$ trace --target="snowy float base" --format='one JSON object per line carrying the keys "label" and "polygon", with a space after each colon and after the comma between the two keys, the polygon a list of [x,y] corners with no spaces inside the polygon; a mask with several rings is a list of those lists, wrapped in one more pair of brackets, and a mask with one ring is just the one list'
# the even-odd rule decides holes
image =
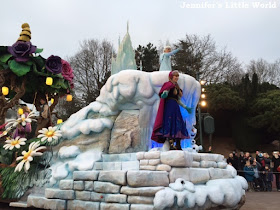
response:
{"label": "snowy float base", "polygon": [[47,188],[44,195],[29,195],[27,202],[28,207],[51,209],[98,209],[102,210],[113,209],[127,210],[171,209],[238,209],[245,203],[245,191],[248,186],[246,181],[243,177],[237,176],[236,171],[233,167],[226,164],[223,155],[202,153],[191,153],[184,151],[170,151],[166,152],[154,151],[149,152],[144,152],[120,154],[103,154],[101,160],[95,163],[92,170],[82,171],[73,171],[72,178],[59,180],[59,188]]}

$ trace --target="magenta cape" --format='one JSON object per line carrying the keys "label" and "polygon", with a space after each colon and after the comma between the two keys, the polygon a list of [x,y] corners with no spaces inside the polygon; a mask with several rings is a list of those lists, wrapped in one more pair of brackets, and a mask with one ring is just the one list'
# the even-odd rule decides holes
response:
{"label": "magenta cape", "polygon": [[[162,139],[155,135],[156,132],[161,128],[163,123],[163,119],[164,109],[165,99],[161,98],[160,98],[160,102],[156,118],[154,125],[153,132],[151,138],[151,139],[159,143],[164,143],[165,139]],[[173,83],[169,81],[165,83],[164,83],[159,93],[159,97],[164,92],[162,91],[168,90],[168,91],[176,86]]]}

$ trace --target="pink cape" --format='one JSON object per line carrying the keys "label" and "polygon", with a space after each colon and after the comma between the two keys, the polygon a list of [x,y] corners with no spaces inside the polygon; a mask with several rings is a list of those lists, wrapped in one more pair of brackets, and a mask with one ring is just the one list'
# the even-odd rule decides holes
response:
{"label": "pink cape", "polygon": [[[156,135],[155,134],[162,126],[163,122],[163,118],[164,110],[165,99],[161,98],[160,97],[160,102],[156,118],[154,125],[153,132],[151,138],[153,140],[159,143],[164,143],[165,140],[160,138]],[[162,91],[169,90],[175,87],[175,83],[174,85],[173,83],[169,81],[165,83],[164,83],[159,93],[159,97],[164,92]]]}

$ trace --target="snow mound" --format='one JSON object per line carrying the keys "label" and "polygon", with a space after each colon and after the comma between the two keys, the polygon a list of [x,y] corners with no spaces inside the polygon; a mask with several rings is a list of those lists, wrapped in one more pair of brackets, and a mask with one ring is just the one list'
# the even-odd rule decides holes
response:
{"label": "snow mound", "polygon": [[64,146],[60,148],[58,154],[61,159],[71,158],[75,157],[81,153],[79,147],[74,145],[70,146]]}
{"label": "snow mound", "polygon": [[[165,71],[159,72],[146,72],[131,70],[124,70],[111,76],[101,90],[99,96],[96,100],[73,115],[62,125],[61,129],[64,137],[68,139],[74,138],[80,134],[88,134],[92,132],[100,133],[106,128],[112,129],[113,122],[105,117],[117,115],[121,110],[140,110],[139,121],[141,139],[144,143],[150,138],[159,103],[159,98],[158,93],[164,82],[168,82],[168,76],[169,72]],[[182,102],[188,106],[195,109],[200,97],[200,84],[192,77],[181,73],[178,83],[183,91]],[[189,114],[182,107],[181,111],[183,116],[187,123],[187,128],[190,133],[196,123],[195,112]],[[88,119],[88,114],[92,112],[97,113],[103,117],[96,119]]]}
{"label": "snow mound", "polygon": [[223,205],[230,208],[236,206],[240,201],[243,195],[245,195],[245,190],[247,189],[248,185],[245,179],[239,175],[234,178],[228,179],[220,179],[212,180],[208,181],[205,185],[193,185],[192,183],[182,179],[181,178],[176,180],[175,183],[171,183],[169,186],[164,189],[157,192],[154,199],[154,205],[155,209],[160,210],[172,207],[175,203],[175,196],[177,199],[177,205],[180,207],[185,207],[192,208],[196,206],[202,207],[206,202],[208,197],[213,204],[219,205]]}

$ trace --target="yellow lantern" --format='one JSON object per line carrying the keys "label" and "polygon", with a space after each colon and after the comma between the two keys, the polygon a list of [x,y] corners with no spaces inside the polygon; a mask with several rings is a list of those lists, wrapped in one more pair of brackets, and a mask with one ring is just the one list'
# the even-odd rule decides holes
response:
{"label": "yellow lantern", "polygon": [[204,107],[207,105],[206,101],[201,101],[201,106]]}
{"label": "yellow lantern", "polygon": [[47,77],[46,80],[46,85],[50,85],[49,86],[53,84],[53,78],[51,77]]}
{"label": "yellow lantern", "polygon": [[2,94],[4,95],[8,95],[9,93],[9,88],[4,86],[2,88]]}
{"label": "yellow lantern", "polygon": [[21,115],[23,114],[23,109],[21,108],[18,109],[18,114]]}
{"label": "yellow lantern", "polygon": [[64,121],[62,119],[57,119],[57,124],[60,124]]}
{"label": "yellow lantern", "polygon": [[201,98],[204,99],[206,98],[206,95],[205,94],[201,94]]}
{"label": "yellow lantern", "polygon": [[70,102],[71,100],[72,102],[72,95],[71,94],[67,94],[66,99],[66,101]]}
{"label": "yellow lantern", "polygon": [[51,104],[53,104],[54,103],[54,99],[52,97],[51,99]]}

